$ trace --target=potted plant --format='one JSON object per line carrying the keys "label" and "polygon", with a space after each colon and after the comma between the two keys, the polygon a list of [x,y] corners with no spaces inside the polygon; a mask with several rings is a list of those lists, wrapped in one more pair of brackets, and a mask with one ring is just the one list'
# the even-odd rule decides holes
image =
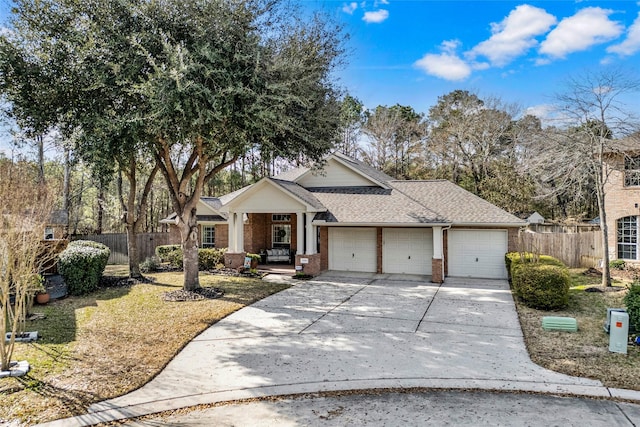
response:
{"label": "potted plant", "polygon": [[43,276],[39,274],[33,274],[31,278],[30,277],[31,282],[30,289],[35,293],[35,299],[38,304],[47,304],[50,300],[50,295],[45,285],[45,281]]}
{"label": "potted plant", "polygon": [[246,256],[247,257],[251,258],[250,270],[253,273],[257,272],[257,268],[259,263],[261,259],[261,255],[252,253],[247,253]]}

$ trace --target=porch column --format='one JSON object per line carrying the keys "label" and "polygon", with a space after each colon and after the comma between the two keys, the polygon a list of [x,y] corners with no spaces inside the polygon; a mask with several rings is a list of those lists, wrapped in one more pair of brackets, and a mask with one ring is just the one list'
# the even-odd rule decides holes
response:
{"label": "porch column", "polygon": [[297,226],[296,233],[297,239],[297,243],[296,254],[304,254],[304,212],[296,212]]}
{"label": "porch column", "polygon": [[239,253],[244,252],[244,212],[237,212],[235,222],[236,227],[235,252]]}
{"label": "porch column", "polygon": [[228,217],[228,252],[232,253],[236,253],[236,246],[235,241],[236,231],[235,212],[229,212]]}
{"label": "porch column", "polygon": [[433,239],[433,259],[443,259],[443,236],[442,227],[432,227]]}
{"label": "porch column", "polygon": [[315,248],[316,250],[315,237],[315,230],[312,224],[313,217],[313,213],[308,212],[306,215],[306,243],[305,254],[311,255],[316,253]]}
{"label": "porch column", "polygon": [[432,229],[433,239],[433,248],[432,271],[432,277],[431,281],[435,283],[442,283],[444,282],[443,239],[443,232],[442,227],[433,227]]}

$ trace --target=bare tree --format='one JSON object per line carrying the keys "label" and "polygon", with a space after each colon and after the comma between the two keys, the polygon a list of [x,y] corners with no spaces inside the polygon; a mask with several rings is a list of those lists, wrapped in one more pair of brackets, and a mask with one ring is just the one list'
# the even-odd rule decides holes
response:
{"label": "bare tree", "polygon": [[45,226],[51,211],[51,197],[45,186],[39,180],[40,175],[36,169],[25,163],[15,163],[5,160],[0,163],[0,249],[0,329],[3,333],[11,331],[11,338],[6,342],[3,335],[0,339],[0,370],[9,370],[14,347],[16,334],[23,331],[24,320],[35,293],[42,288],[40,272],[43,266],[50,262],[56,247],[43,244],[42,240]]}
{"label": "bare tree", "polygon": [[366,119],[362,131],[368,138],[368,145],[363,151],[363,157],[365,162],[396,178],[408,178],[411,174],[410,170],[412,162],[417,156],[426,136],[426,125],[421,114],[414,111],[412,107],[397,105],[390,107],[380,106],[366,113]]}
{"label": "bare tree", "polygon": [[430,109],[428,118],[430,127],[429,150],[435,158],[435,162],[443,172],[443,176],[481,196],[483,180],[488,177],[492,163],[510,154],[514,135],[514,117],[518,115],[518,106],[504,103],[499,98],[491,97],[484,100],[477,95],[468,91],[456,90],[439,98],[437,104]]}
{"label": "bare tree", "polygon": [[597,72],[588,71],[568,79],[563,92],[556,95],[556,112],[555,117],[558,123],[548,134],[548,138],[536,150],[539,155],[539,163],[549,174],[549,179],[553,181],[557,192],[568,186],[588,182],[592,183],[599,211],[604,251],[602,286],[612,286],[609,267],[608,226],[605,208],[605,188],[612,170],[605,165],[606,155],[616,151],[615,139],[627,136],[638,130],[638,121],[624,101],[624,97],[640,89],[640,79],[620,69],[610,69]]}

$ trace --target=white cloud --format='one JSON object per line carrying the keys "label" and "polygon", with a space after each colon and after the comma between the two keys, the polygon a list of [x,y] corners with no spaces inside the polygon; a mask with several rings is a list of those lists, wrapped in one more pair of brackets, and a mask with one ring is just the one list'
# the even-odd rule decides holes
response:
{"label": "white cloud", "polygon": [[430,75],[452,81],[457,81],[466,79],[472,72],[471,66],[457,55],[455,51],[461,42],[454,40],[444,41],[441,46],[442,53],[438,54],[426,54],[413,65]]}
{"label": "white cloud", "polygon": [[363,20],[368,23],[379,23],[383,22],[389,17],[389,13],[387,10],[381,9],[380,10],[371,12],[365,12],[364,17],[363,15]]}
{"label": "white cloud", "polygon": [[615,53],[621,56],[628,56],[632,55],[640,50],[640,13],[639,13],[633,24],[628,28],[627,33],[627,37],[622,43],[608,47],[607,52],[611,53]]}
{"label": "white cloud", "polygon": [[603,43],[619,37],[623,30],[622,24],[610,20],[609,16],[613,11],[596,7],[589,7],[581,10],[573,16],[563,19],[554,30],[549,33],[545,41],[542,42],[539,50],[541,54],[545,54],[555,58],[564,58],[569,53],[586,50],[594,45]]}
{"label": "white cloud", "polygon": [[482,42],[473,48],[467,55],[473,58],[478,54],[487,57],[494,66],[504,66],[537,44],[535,37],[545,33],[557,22],[556,18],[543,9],[527,5],[518,5],[501,23],[491,23],[493,35],[487,40]]}
{"label": "white cloud", "polygon": [[344,12],[351,15],[352,14],[354,13],[358,6],[356,2],[350,2],[352,3],[345,4],[343,5],[342,10]]}

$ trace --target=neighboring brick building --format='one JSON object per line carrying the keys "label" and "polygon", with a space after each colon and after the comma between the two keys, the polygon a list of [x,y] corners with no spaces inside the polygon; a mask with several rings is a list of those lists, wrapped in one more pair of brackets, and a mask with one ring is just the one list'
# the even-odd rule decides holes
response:
{"label": "neighboring brick building", "polygon": [[640,261],[640,252],[638,248],[638,241],[640,222],[640,132],[622,140],[615,141],[607,151],[606,158],[606,172],[609,178],[605,184],[605,208],[608,230],[608,241],[610,259],[622,259],[630,261]]}

